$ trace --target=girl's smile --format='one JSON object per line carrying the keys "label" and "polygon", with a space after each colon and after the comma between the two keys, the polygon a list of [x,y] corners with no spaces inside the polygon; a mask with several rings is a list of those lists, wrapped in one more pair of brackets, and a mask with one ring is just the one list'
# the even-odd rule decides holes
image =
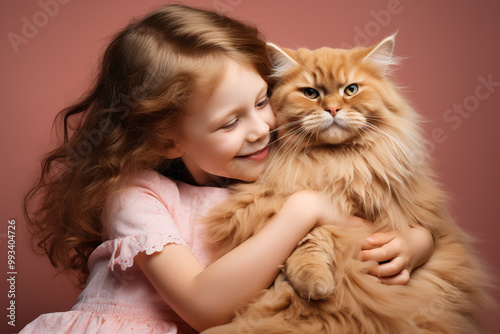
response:
{"label": "girl's smile", "polygon": [[239,158],[244,158],[253,160],[257,161],[262,160],[267,157],[267,156],[269,152],[269,148],[270,147],[266,146],[264,148],[253,153],[248,155],[239,156]]}

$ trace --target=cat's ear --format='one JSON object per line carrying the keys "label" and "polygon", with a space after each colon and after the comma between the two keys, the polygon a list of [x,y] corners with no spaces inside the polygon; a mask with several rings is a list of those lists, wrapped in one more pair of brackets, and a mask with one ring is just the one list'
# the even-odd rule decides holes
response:
{"label": "cat's ear", "polygon": [[296,66],[297,62],[293,59],[289,53],[293,52],[290,50],[283,49],[272,43],[268,42],[267,45],[267,50],[272,66],[272,76],[281,76],[290,69]]}
{"label": "cat's ear", "polygon": [[388,72],[389,67],[397,62],[393,56],[393,52],[395,43],[395,34],[388,37],[375,46],[371,48],[371,51],[363,59],[364,62],[368,62],[374,66],[380,75],[384,75]]}

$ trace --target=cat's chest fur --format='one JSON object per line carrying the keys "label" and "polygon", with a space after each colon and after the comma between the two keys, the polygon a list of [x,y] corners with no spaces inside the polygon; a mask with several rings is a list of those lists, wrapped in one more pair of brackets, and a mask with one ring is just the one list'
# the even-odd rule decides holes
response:
{"label": "cat's chest fur", "polygon": [[308,148],[283,154],[273,162],[274,166],[263,180],[264,185],[275,192],[279,191],[282,195],[287,196],[302,190],[316,190],[327,194],[332,200],[341,204],[345,214],[357,215],[372,221],[379,220],[384,209],[391,203],[394,191],[401,186],[399,177],[394,178],[393,169],[384,165],[384,159],[377,158],[370,149],[347,147],[342,148],[325,145],[319,148]]}

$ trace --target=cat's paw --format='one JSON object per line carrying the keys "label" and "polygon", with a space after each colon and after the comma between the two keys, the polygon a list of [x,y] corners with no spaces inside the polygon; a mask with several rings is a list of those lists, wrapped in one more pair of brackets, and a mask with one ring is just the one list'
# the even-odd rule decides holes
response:
{"label": "cat's paw", "polygon": [[307,299],[318,300],[328,297],[335,290],[335,284],[333,275],[329,268],[323,263],[320,264],[316,263],[309,263],[293,270],[293,268],[288,267],[286,271],[287,279],[300,297]]}

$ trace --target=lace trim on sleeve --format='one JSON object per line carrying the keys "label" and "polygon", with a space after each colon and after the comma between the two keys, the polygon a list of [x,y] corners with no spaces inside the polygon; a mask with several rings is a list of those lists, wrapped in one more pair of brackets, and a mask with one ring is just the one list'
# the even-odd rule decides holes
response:
{"label": "lace trim on sleeve", "polygon": [[112,253],[109,265],[110,270],[114,270],[115,265],[120,265],[121,270],[125,271],[128,268],[133,266],[134,262],[134,257],[141,252],[145,252],[148,256],[156,252],[162,251],[164,246],[168,244],[175,244],[187,246],[184,240],[178,236],[170,234],[143,234],[141,235],[135,235],[119,239],[110,240],[106,242],[111,244],[107,246],[112,247]]}

